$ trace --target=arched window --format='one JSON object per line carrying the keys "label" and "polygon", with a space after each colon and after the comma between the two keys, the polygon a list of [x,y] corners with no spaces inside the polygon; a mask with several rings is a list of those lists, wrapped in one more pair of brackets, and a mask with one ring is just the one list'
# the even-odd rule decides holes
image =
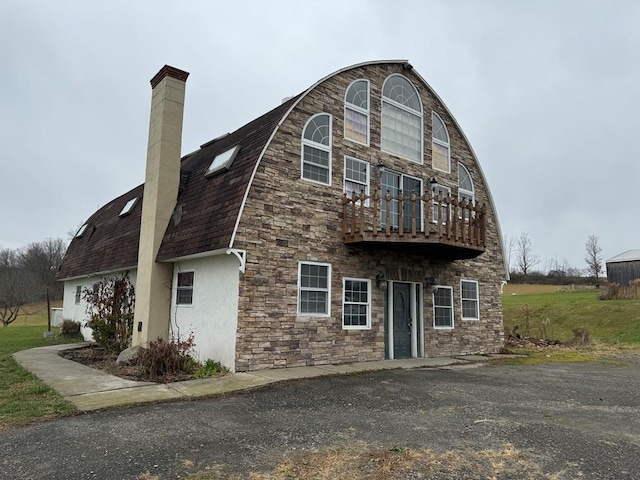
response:
{"label": "arched window", "polygon": [[439,170],[450,173],[451,169],[450,162],[450,139],[445,125],[441,118],[434,112],[432,112],[432,164],[433,168]]}
{"label": "arched window", "polygon": [[312,116],[304,127],[302,139],[302,178],[308,180],[324,184],[331,185],[331,179],[331,115],[323,113]]}
{"label": "arched window", "polygon": [[423,114],[421,101],[414,85],[402,75],[394,74],[386,79],[383,87],[382,100],[381,149],[386,152],[391,153],[422,164],[423,128]]}
{"label": "arched window", "polygon": [[472,181],[470,173],[462,163],[458,163],[458,199],[463,201],[463,199],[473,205],[475,202],[475,197],[473,181]]}
{"label": "arched window", "polygon": [[344,121],[344,137],[351,140],[368,145],[369,141],[369,81],[362,79],[355,81],[347,88],[345,98]]}

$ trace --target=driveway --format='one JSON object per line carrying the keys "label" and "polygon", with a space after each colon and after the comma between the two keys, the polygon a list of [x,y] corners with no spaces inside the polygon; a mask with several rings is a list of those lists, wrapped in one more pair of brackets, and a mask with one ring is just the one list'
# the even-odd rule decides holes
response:
{"label": "driveway", "polygon": [[[272,384],[257,390],[212,399],[149,405],[126,409],[97,412],[0,433],[0,477],[4,479],[78,479],[181,478],[196,472],[209,472],[209,478],[224,478],[228,472],[247,479],[249,472],[270,472],[282,459],[306,450],[345,449],[399,451],[406,449],[428,449],[437,453],[456,452],[461,455],[508,449],[536,468],[527,470],[529,478],[640,479],[640,364],[637,359],[628,359],[622,364],[586,363],[531,366],[465,366],[442,369],[397,370]],[[466,474],[442,472],[430,478],[480,478],[472,472]],[[514,465],[510,473],[497,478],[523,478]]]}

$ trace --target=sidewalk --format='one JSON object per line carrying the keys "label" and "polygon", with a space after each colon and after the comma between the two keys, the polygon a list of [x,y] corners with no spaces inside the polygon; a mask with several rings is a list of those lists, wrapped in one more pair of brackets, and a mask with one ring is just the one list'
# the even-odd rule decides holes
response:
{"label": "sidewalk", "polygon": [[456,368],[470,367],[493,358],[505,358],[505,355],[473,355],[456,357],[416,358],[397,360],[386,360],[348,364],[284,368],[235,373],[228,376],[193,380],[164,384],[134,381],[120,378],[64,358],[58,355],[58,351],[85,346],[85,343],[40,347],[18,352],[12,355],[18,363],[30,371],[68,400],[80,411],[89,411],[134,404],[180,399],[188,399],[214,395],[259,387],[271,383],[297,379],[391,369],[436,368]]}

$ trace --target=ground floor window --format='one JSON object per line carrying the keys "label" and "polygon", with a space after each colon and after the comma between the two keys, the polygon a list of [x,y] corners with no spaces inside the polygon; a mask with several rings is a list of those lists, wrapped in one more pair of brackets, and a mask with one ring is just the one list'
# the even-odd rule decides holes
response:
{"label": "ground floor window", "polygon": [[461,291],[462,313],[462,320],[479,320],[479,295],[478,282],[469,280],[461,280]]}
{"label": "ground floor window", "polygon": [[193,305],[194,272],[195,271],[188,271],[186,272],[178,272],[177,276],[176,299],[176,305]]}
{"label": "ground floor window", "polygon": [[330,314],[330,275],[331,265],[327,264],[312,262],[299,262],[298,289],[298,313],[304,315],[327,316]]}
{"label": "ground floor window", "polygon": [[433,295],[434,317],[434,328],[453,328],[454,324],[453,305],[453,288],[446,286],[438,286]]}
{"label": "ground floor window", "polygon": [[370,308],[371,302],[370,298],[371,282],[367,279],[344,278],[343,281],[343,329],[370,329]]}
{"label": "ground floor window", "polygon": [[75,303],[76,305],[80,304],[81,296],[81,287],[79,284],[77,287],[76,285],[75,296]]}

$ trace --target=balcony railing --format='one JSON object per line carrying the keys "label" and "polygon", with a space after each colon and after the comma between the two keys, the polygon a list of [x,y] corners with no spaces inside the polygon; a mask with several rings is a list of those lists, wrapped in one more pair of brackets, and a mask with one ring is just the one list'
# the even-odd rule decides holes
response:
{"label": "balcony railing", "polygon": [[486,234],[486,209],[484,205],[476,205],[465,200],[457,200],[449,196],[418,195],[414,192],[405,196],[401,190],[394,197],[389,191],[382,197],[377,190],[371,195],[353,192],[350,198],[345,193],[341,200],[342,210],[342,235],[344,244],[353,244],[373,245],[390,248],[408,248],[451,258],[472,258],[479,255],[485,251]]}

